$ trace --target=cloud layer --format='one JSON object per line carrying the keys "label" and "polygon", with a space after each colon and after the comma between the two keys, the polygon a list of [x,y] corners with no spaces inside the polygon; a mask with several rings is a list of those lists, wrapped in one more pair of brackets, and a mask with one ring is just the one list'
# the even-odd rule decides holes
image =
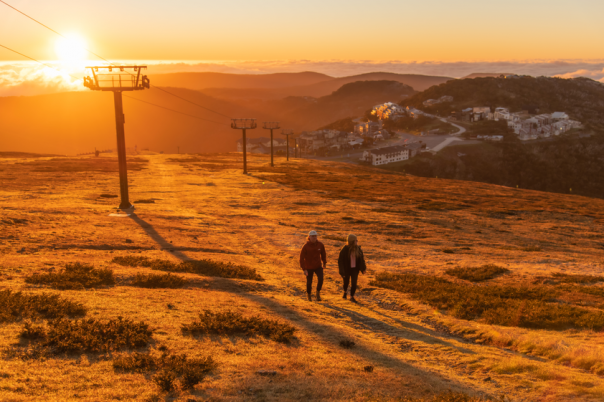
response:
{"label": "cloud layer", "polygon": [[[512,73],[536,76],[555,76],[564,78],[587,77],[604,83],[604,60],[557,60],[474,62],[470,61],[460,62],[438,62],[430,61],[422,62],[343,60],[327,61],[297,60],[279,61],[212,61],[202,62],[180,61],[137,61],[121,61],[125,63],[145,64],[149,66],[148,75],[179,72],[217,72],[241,74],[256,74],[286,72],[314,71],[336,77],[347,76],[373,72],[390,72],[394,73],[432,75],[460,78],[475,73]],[[64,72],[60,73],[53,69],[34,63],[24,62],[22,63],[0,63],[0,96],[36,95],[56,92],[85,90],[80,80],[73,78],[69,74],[79,77],[84,75],[84,69],[66,69],[58,64],[53,66]]]}

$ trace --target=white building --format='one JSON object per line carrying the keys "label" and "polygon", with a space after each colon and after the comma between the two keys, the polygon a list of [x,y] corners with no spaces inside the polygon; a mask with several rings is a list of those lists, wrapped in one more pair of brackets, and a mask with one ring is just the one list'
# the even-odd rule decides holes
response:
{"label": "white building", "polygon": [[388,147],[375,149],[365,151],[363,155],[363,160],[370,163],[374,166],[407,160],[409,159],[409,149],[404,146],[392,146]]}

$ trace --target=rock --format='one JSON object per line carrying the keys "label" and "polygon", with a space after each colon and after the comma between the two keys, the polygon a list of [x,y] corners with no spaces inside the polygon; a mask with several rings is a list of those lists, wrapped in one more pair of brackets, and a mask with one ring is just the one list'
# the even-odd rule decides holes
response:
{"label": "rock", "polygon": [[278,373],[276,371],[272,370],[260,370],[256,372],[256,373],[262,376],[274,376]]}
{"label": "rock", "polygon": [[132,243],[134,242],[130,239],[126,239],[125,242],[126,243]]}
{"label": "rock", "polygon": [[485,377],[487,378],[483,379],[484,382],[492,381],[491,377]]}

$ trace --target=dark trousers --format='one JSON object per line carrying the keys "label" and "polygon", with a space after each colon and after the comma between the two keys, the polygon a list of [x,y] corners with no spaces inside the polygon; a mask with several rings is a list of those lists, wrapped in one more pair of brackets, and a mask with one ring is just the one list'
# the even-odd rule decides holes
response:
{"label": "dark trousers", "polygon": [[314,275],[316,274],[318,280],[317,285],[317,291],[321,291],[324,279],[323,268],[317,268],[319,269],[311,270],[307,270],[308,274],[306,280],[307,278],[307,293],[310,294],[312,290],[312,284]]}
{"label": "dark trousers", "polygon": [[351,270],[347,274],[343,276],[343,288],[345,293],[348,289],[349,284],[351,281],[351,288],[350,295],[353,297],[356,291],[358,278],[359,274],[359,270],[357,269],[349,269]]}

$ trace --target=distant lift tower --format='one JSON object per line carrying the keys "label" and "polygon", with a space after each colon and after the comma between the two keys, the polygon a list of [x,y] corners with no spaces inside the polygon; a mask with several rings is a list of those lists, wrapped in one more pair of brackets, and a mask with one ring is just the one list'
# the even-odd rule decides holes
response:
{"label": "distant lift tower", "polygon": [[[150,87],[150,82],[146,75],[141,75],[141,70],[148,68],[145,66],[95,66],[86,68],[91,70],[92,74],[91,76],[84,77],[84,86],[92,90],[101,91],[111,91],[114,95],[114,100],[116,121],[117,143],[119,169],[121,201],[119,209],[128,209],[133,207],[129,200],[126,157],[125,136],[124,126],[125,122],[125,116],[123,112],[122,91],[129,91],[142,90]],[[128,70],[134,70],[130,73]]]}
{"label": "distant lift tower", "polygon": [[298,143],[297,138],[294,138],[294,157],[296,158],[300,157],[298,155]]}
{"label": "distant lift tower", "polygon": [[242,118],[238,119],[232,119],[231,128],[236,129],[241,129],[243,133],[243,166],[244,164],[243,170],[243,174],[247,174],[247,163],[246,132],[247,129],[253,129],[257,128],[256,119],[254,118]]}
{"label": "distant lift tower", "polygon": [[264,122],[263,127],[265,129],[266,129],[270,130],[271,135],[270,133],[271,146],[270,144],[271,150],[271,167],[274,167],[273,158],[273,130],[278,129],[280,129],[280,125],[279,122]]}
{"label": "distant lift tower", "polygon": [[289,129],[283,129],[281,133],[281,134],[286,136],[287,139],[286,148],[287,161],[289,161],[289,138],[292,134],[293,136],[293,130]]}

